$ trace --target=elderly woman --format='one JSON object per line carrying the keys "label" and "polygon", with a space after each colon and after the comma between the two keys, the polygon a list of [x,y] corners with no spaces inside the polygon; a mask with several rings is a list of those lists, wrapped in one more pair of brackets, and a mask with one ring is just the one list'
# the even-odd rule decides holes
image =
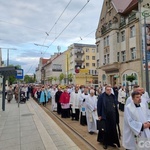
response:
{"label": "elderly woman", "polygon": [[7,100],[9,104],[10,102],[13,98],[13,90],[11,85],[10,85],[7,91]]}

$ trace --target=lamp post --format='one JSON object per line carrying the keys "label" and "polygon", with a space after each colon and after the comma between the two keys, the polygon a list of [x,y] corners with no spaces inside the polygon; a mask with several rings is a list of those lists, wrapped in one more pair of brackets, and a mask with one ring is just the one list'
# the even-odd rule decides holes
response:
{"label": "lamp post", "polygon": [[147,29],[146,18],[149,17],[150,17],[150,15],[149,10],[144,11],[142,13],[143,18],[144,16],[144,33],[145,47],[145,52],[144,50],[145,54],[145,75],[146,89],[148,93],[150,93],[149,88],[149,72],[148,61],[148,57],[147,42],[147,38],[146,27]]}
{"label": "lamp post", "polygon": [[15,48],[0,48],[3,49],[7,49],[7,66],[9,66],[9,50],[18,50]]}

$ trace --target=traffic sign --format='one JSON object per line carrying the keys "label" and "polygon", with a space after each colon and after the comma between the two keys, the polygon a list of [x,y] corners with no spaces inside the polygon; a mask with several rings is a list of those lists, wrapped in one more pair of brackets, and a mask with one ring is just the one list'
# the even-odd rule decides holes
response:
{"label": "traffic sign", "polygon": [[19,79],[23,79],[24,75],[24,73],[23,69],[17,69],[16,72],[16,78]]}

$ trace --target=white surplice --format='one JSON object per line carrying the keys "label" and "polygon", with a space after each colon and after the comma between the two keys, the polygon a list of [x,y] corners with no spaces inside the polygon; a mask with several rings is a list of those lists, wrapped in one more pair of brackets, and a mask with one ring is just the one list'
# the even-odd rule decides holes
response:
{"label": "white surplice", "polygon": [[150,138],[150,131],[149,129],[145,129],[142,131],[141,132],[142,124],[148,121],[150,121],[150,115],[149,111],[146,106],[145,104],[141,103],[141,107],[136,107],[132,100],[125,108],[124,117],[123,138],[123,144],[124,148],[132,150],[136,150],[137,149],[137,145],[136,145],[141,138]]}
{"label": "white surplice", "polygon": [[81,92],[75,93],[75,91],[73,91],[72,93],[71,91],[70,100],[70,104],[72,105],[71,109],[72,108],[73,113],[75,113],[75,109],[79,109],[80,102],[80,98]]}
{"label": "white surplice", "polygon": [[51,91],[52,103],[52,111],[57,111],[57,103],[55,101],[55,95],[57,91],[57,89],[54,90],[53,88]]}
{"label": "white surplice", "polygon": [[[96,120],[98,119],[97,112],[97,98],[94,94],[94,96],[89,95],[86,100],[86,115],[88,128],[88,132],[92,132],[90,131],[94,132],[97,132]],[[96,109],[96,111],[92,111],[95,109]]]}
{"label": "white surplice", "polygon": [[[80,109],[82,113],[82,116],[85,116],[86,115],[85,111],[86,113],[86,100],[89,95],[90,94],[85,95],[85,93],[82,93],[80,96]],[[85,102],[82,101],[85,99]]]}

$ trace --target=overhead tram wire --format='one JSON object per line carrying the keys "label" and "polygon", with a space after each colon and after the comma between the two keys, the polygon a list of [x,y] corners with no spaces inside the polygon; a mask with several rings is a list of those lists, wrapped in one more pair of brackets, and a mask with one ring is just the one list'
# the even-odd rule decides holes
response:
{"label": "overhead tram wire", "polygon": [[[85,4],[78,12],[71,20],[65,27],[58,35],[51,43],[49,46],[50,47],[60,36],[67,28],[73,21],[81,12],[87,5],[90,1],[91,0],[87,0],[87,2]],[[45,54],[48,48],[42,53]]]}
{"label": "overhead tram wire", "polygon": [[[47,38],[51,32],[58,22],[68,7],[72,1],[73,0],[70,0],[60,15],[54,24],[51,28],[48,33],[46,31],[46,36],[44,40],[42,46],[43,44],[44,46],[46,39],[47,41]],[[41,45],[40,51],[42,48],[42,47]]]}
{"label": "overhead tram wire", "polygon": [[[47,50],[59,37],[67,28],[73,21],[81,12],[87,5],[90,1],[91,0],[87,0],[87,2],[85,4],[78,12],[71,20],[65,27],[58,35],[51,43],[48,47],[43,53],[43,56],[45,54]],[[42,47],[42,46],[41,45],[41,47]],[[32,66],[33,66],[33,65],[32,64]]]}

